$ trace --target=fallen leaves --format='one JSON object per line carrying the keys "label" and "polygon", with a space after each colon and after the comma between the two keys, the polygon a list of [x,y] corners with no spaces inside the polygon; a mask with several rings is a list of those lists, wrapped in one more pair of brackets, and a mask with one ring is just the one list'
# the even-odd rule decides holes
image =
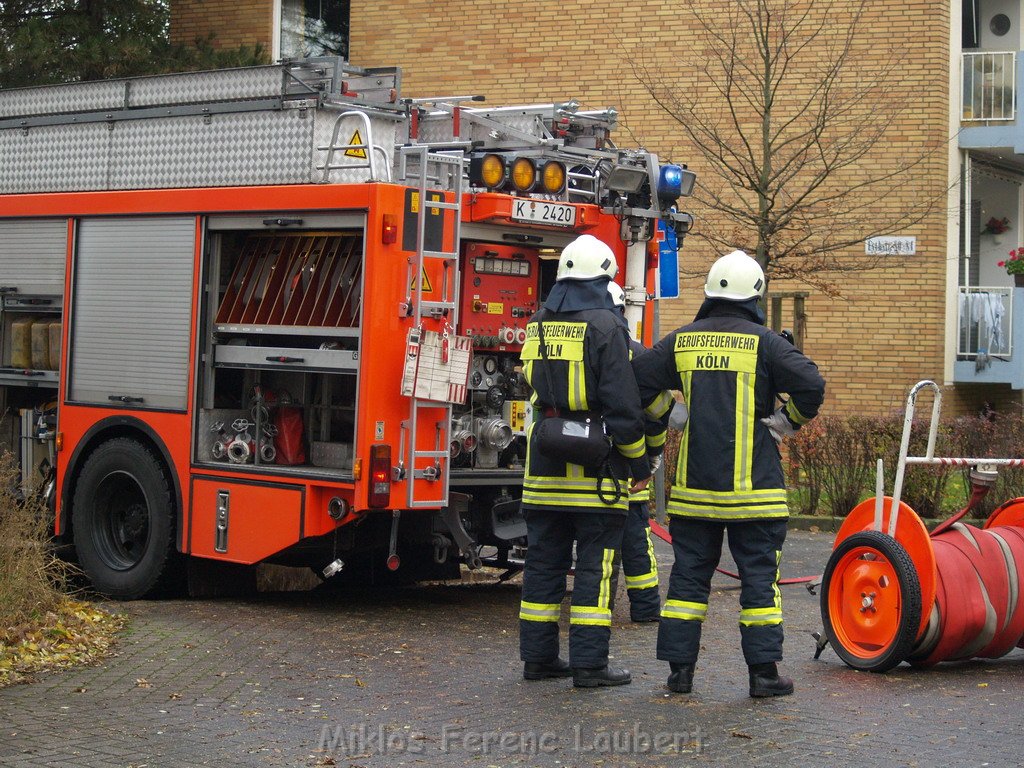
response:
{"label": "fallen leaves", "polygon": [[[0,687],[31,680],[35,673],[94,663],[108,655],[125,622],[123,617],[111,615],[87,603],[64,598],[54,610],[45,613],[28,622],[12,627],[0,628]],[[86,692],[84,688],[75,692]]]}

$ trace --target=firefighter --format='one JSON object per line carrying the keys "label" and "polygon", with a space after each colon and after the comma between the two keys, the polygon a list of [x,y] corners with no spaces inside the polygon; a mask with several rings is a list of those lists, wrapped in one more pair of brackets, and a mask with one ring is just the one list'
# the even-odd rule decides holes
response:
{"label": "firefighter", "polygon": [[[660,621],[659,579],[649,520],[650,485],[630,492],[628,512],[623,532],[621,548],[621,564],[625,578],[631,621],[639,623]],[[646,441],[652,474],[659,468],[667,434],[665,418],[673,401],[668,393],[646,410]],[[625,292],[617,283],[609,281],[608,291],[624,322]],[[631,358],[647,349],[639,342],[630,337],[629,342]]]}
{"label": "firefighter", "polygon": [[[606,286],[618,269],[611,248],[592,236],[582,235],[567,245],[559,258],[556,282],[542,307],[527,325],[527,340],[522,353],[524,373],[533,390],[534,423],[530,426],[522,502],[528,541],[520,615],[520,648],[525,680],[572,676],[574,686],[586,688],[628,684],[631,680],[628,670],[607,666],[611,624],[611,577],[628,507],[629,478],[646,479],[650,474],[638,388],[630,367],[626,330],[613,307]],[[567,419],[560,434],[610,437],[612,446],[598,466],[583,465],[580,451],[570,456],[546,443],[547,454],[538,445],[542,424],[547,419]],[[559,657],[559,616],[576,542],[575,580],[571,603],[568,664]]]}
{"label": "firefighter", "polygon": [[[756,698],[793,693],[793,680],[779,675],[776,663],[782,659],[783,633],[781,595],[776,582],[789,512],[778,443],[816,415],[824,397],[825,384],[814,363],[778,334],[765,327],[759,300],[765,292],[765,275],[757,262],[740,250],[718,258],[707,275],[705,300],[692,323],[675,330],[633,363],[644,402],[670,388],[681,389],[690,410],[682,434],[676,473],[668,505],[675,558],[659,630],[656,657],[670,663],[669,690],[690,693],[713,573],[718,564],[725,531],[741,576],[740,644],[749,670],[749,694]],[[790,397],[782,406],[774,406],[781,392]]]}

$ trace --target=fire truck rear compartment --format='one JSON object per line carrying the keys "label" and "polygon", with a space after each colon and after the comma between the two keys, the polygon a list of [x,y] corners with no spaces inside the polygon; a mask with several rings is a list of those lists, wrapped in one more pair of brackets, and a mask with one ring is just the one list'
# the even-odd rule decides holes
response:
{"label": "fire truck rear compartment", "polygon": [[207,327],[195,453],[196,463],[279,472],[296,472],[351,481],[352,473],[362,288],[363,239],[361,230],[323,230],[294,232],[232,230],[211,232],[207,241],[209,286],[205,310]]}

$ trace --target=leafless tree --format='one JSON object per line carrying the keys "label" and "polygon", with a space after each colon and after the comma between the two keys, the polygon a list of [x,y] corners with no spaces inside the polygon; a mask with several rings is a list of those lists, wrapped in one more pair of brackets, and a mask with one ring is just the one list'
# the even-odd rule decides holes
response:
{"label": "leafless tree", "polygon": [[[670,68],[660,54],[640,53],[629,57],[635,76],[654,100],[680,127],[700,162],[695,202],[713,212],[696,232],[721,251],[741,248],[753,253],[772,278],[792,278],[836,296],[841,290],[837,273],[870,269],[881,262],[864,254],[864,239],[905,231],[944,204],[947,188],[936,188],[933,174],[925,173],[928,160],[944,157],[947,139],[942,136],[909,155],[878,157],[899,119],[907,115],[912,93],[902,74],[908,50],[885,47],[884,36],[872,35],[863,20],[867,0],[732,0],[728,3],[679,4],[694,21]],[[901,201],[913,201],[895,210],[891,202],[896,193]],[[680,73],[693,87],[680,88]]]}

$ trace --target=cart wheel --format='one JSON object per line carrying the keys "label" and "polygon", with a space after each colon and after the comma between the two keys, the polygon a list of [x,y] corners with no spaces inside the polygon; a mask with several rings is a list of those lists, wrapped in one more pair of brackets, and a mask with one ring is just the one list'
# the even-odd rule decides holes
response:
{"label": "cart wheel", "polygon": [[862,531],[851,535],[836,546],[826,566],[823,576],[820,607],[825,632],[835,651],[846,664],[855,669],[883,673],[896,666],[909,655],[915,644],[921,620],[921,588],[913,562],[904,547],[892,537],[877,531]]}

